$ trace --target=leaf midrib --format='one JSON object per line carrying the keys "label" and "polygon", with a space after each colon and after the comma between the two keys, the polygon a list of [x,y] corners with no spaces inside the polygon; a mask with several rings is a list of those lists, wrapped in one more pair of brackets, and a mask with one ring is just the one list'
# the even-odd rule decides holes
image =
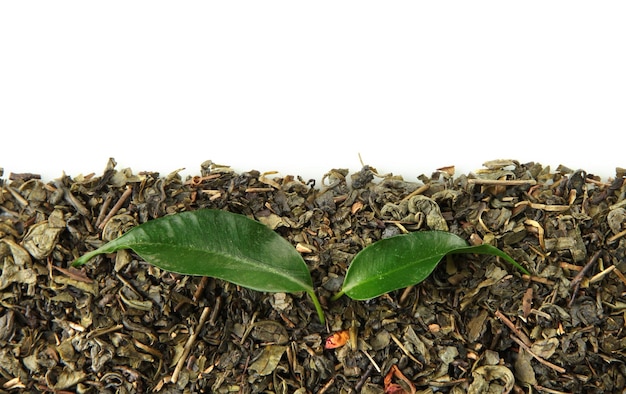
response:
{"label": "leaf midrib", "polygon": [[[298,280],[294,280],[294,278],[284,274],[281,270],[276,269],[274,266],[264,263],[260,260],[251,257],[243,259],[239,259],[235,257],[234,259],[246,266],[253,267],[262,267],[262,271],[270,272],[275,275],[286,279],[293,283],[301,286],[303,291],[313,291],[313,286]],[[166,246],[172,249],[177,249],[185,251],[190,251],[199,252],[203,254],[215,255],[231,259],[235,256],[231,254],[215,252],[210,252],[204,249],[189,247],[184,247],[168,243],[148,242],[136,242],[131,245],[126,245],[120,246],[120,249],[125,248],[129,248],[134,250],[134,246],[153,246],[162,247]],[[250,263],[250,261],[255,261],[259,264],[257,265]],[[189,274],[184,272],[178,272],[182,274]]]}
{"label": "leaf midrib", "polygon": [[[429,257],[422,259],[418,261],[413,260],[392,270],[387,270],[382,276],[382,280],[398,272],[419,264],[425,261],[430,260],[434,258],[434,256],[429,256]],[[356,284],[343,290],[346,293],[356,288],[376,282],[381,280],[381,275],[366,275],[367,279]],[[447,253],[443,253],[438,257],[437,262],[441,260]],[[385,293],[387,291],[383,291],[381,294]]]}

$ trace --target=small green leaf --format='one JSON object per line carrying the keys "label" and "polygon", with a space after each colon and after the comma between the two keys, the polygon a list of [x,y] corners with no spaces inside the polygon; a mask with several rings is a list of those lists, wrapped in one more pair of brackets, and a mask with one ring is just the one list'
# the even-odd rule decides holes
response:
{"label": "small green leaf", "polygon": [[250,289],[267,292],[298,292],[303,291],[309,294],[316,308],[320,321],[324,322],[323,312],[314,291],[311,277],[303,258],[288,241],[264,225],[245,216],[225,211],[205,209],[175,214],[149,221],[131,229],[127,233],[95,250],[79,257],[72,266],[81,266],[98,254],[111,253],[121,249],[132,249],[144,260],[164,270],[187,275],[198,275],[219,278]]}
{"label": "small green leaf", "polygon": [[444,256],[448,254],[468,253],[487,254],[501,257],[525,273],[529,273],[504,252],[490,245],[468,246],[465,240],[449,232],[437,231],[420,231],[384,239],[371,244],[355,256],[347,271],[341,292],[336,295],[334,300],[344,294],[356,300],[366,300],[379,296],[388,292],[420,283],[430,275]]}

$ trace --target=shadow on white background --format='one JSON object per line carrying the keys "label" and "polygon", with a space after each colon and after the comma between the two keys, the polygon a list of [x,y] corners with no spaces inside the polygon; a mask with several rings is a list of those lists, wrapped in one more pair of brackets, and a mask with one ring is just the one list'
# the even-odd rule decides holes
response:
{"label": "shadow on white background", "polygon": [[167,173],[185,167],[184,174],[198,174],[202,162],[209,159],[241,171],[256,169],[319,179],[331,168],[361,169],[359,157],[382,173],[395,173],[410,180],[443,166],[456,165],[458,174],[476,170],[487,160],[506,158],[585,170],[607,178],[615,175],[615,167],[626,166],[623,155],[626,99],[626,28],[623,3],[538,2],[524,3],[478,2],[415,3],[323,2],[305,4],[288,2],[182,3],[113,1],[99,4],[77,2],[0,4],[0,154],[5,173],[35,172],[47,179],[103,171],[109,157],[115,157],[119,168]]}

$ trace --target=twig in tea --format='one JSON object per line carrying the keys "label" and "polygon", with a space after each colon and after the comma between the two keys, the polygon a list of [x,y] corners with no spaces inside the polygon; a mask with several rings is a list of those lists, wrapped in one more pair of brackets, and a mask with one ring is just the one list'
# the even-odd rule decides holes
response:
{"label": "twig in tea", "polygon": [[331,378],[318,392],[318,394],[323,394],[327,392],[334,383],[336,378],[332,377]]}
{"label": "twig in tea", "polygon": [[117,213],[124,203],[132,193],[132,188],[131,186],[127,186],[126,190],[124,192],[117,202],[99,225],[98,227],[99,229],[103,229],[108,221]]}
{"label": "twig in tea", "polygon": [[496,310],[495,315],[498,319],[502,321],[513,333],[517,337],[527,346],[531,346],[531,342],[532,343],[526,334],[519,330],[511,320],[498,310]]}
{"label": "twig in tea", "polygon": [[209,280],[209,276],[203,276],[200,281],[200,282],[193,295],[193,296],[192,300],[197,303],[205,289],[207,284]]}
{"label": "twig in tea", "polygon": [[528,345],[527,345],[521,340],[514,335],[511,334],[510,336],[512,340],[516,342],[520,346],[529,354],[533,357],[539,362],[549,367],[560,373],[565,373],[566,371],[565,369],[550,362],[542,358],[533,352]]}
{"label": "twig in tea", "polygon": [[[375,365],[370,363],[367,369],[355,386],[355,390],[356,392],[360,392],[365,383],[373,371],[375,367]],[[365,354],[369,357],[369,355]],[[380,370],[377,371],[380,372]]]}
{"label": "twig in tea", "polygon": [[468,179],[468,184],[484,185],[491,186],[513,186],[532,185],[536,185],[536,180],[532,179],[526,180],[502,180],[484,179],[476,178],[474,179]]}
{"label": "twig in tea", "polygon": [[27,200],[18,192],[11,187],[9,186],[6,187],[6,188],[15,199],[21,206],[25,207],[29,205],[28,200]]}
{"label": "twig in tea", "polygon": [[54,182],[54,186],[62,191],[65,200],[76,209],[77,212],[84,216],[89,216],[90,212],[81,201],[77,199],[69,189],[64,186],[60,179]]}
{"label": "twig in tea", "polygon": [[614,271],[614,272],[622,282],[623,283],[626,285],[626,278],[622,272],[618,269],[616,268]]}
{"label": "twig in tea", "polygon": [[589,279],[589,283],[591,284],[597,282],[601,280],[608,274],[617,268],[616,267],[615,265],[612,265],[603,270]]}
{"label": "twig in tea", "polygon": [[598,250],[591,258],[589,261],[576,276],[571,282],[571,286],[573,289],[572,296],[568,305],[571,307],[575,299],[577,293],[580,287],[581,282],[584,277],[586,273],[595,263],[598,259],[602,251],[603,250]]}
{"label": "twig in tea", "polygon": [[106,197],[100,209],[100,211],[95,224],[96,227],[99,227],[106,215],[106,213],[113,199],[113,193],[109,192]]}
{"label": "twig in tea", "polygon": [[626,236],[626,230],[624,230],[622,231],[617,233],[607,239],[607,244],[610,244],[616,241],[620,238],[624,236]]}
{"label": "twig in tea", "polygon": [[545,234],[544,230],[540,223],[536,221],[531,219],[528,219],[524,221],[524,223],[528,231],[533,232],[537,234],[540,246],[544,252],[546,250],[544,234]]}
{"label": "twig in tea", "polygon": [[205,307],[202,313],[195,330],[193,332],[189,337],[184,347],[182,355],[178,361],[171,378],[171,383],[176,383],[187,358],[196,339],[201,330],[205,323],[210,311],[210,307]]}
{"label": "twig in tea", "polygon": [[423,364],[413,356],[397,337],[392,333],[390,333],[390,337],[407,356],[408,357],[414,362],[421,367],[423,367]]}

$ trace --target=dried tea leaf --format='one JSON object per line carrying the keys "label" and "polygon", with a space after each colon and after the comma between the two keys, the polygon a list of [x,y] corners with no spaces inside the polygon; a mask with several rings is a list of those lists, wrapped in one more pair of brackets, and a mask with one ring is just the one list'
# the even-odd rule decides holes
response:
{"label": "dried tea leaf", "polygon": [[601,315],[597,305],[595,301],[588,297],[581,297],[577,302],[572,305],[571,310],[571,320],[573,326],[577,326],[581,324],[585,326],[594,325],[600,322]]}
{"label": "dried tea leaf", "polygon": [[431,343],[425,343],[427,339],[419,337],[410,325],[406,329],[404,335],[407,344],[407,348],[413,347],[413,354],[417,353],[423,358],[426,364],[430,364],[431,360],[431,354],[429,350],[433,344]]}
{"label": "dried tea leaf", "polygon": [[289,227],[281,217],[273,213],[268,216],[259,216],[258,218],[259,222],[263,223],[264,224],[271,229],[274,230],[279,227],[284,226],[285,226]]}
{"label": "dried tea leaf", "polygon": [[442,362],[439,366],[437,376],[444,376],[448,374],[449,366],[459,355],[459,352],[457,348],[453,346],[442,346],[437,350],[437,355]]}
{"label": "dried tea leaf", "polygon": [[28,232],[24,238],[23,243],[24,248],[36,259],[40,260],[44,259],[52,252],[58,241],[60,235],[65,227],[65,223],[62,212],[59,210],[54,210],[50,216],[49,220],[43,221],[33,225],[29,228]]}
{"label": "dried tea leaf", "polygon": [[513,374],[507,367],[498,365],[487,365],[476,368],[472,373],[473,381],[468,389],[468,394],[505,394],[510,392],[515,384],[515,379]]}
{"label": "dried tea leaf", "polygon": [[71,267],[68,269],[56,266],[52,266],[52,268],[75,280],[80,281],[87,283],[93,283],[94,281],[90,278],[83,272],[80,270]]}
{"label": "dried tea leaf", "polygon": [[360,394],[384,394],[384,390],[380,388],[380,386],[370,383],[365,383],[362,388],[360,392]]}
{"label": "dried tea leaf", "polygon": [[486,279],[482,281],[473,289],[462,297],[461,302],[461,309],[464,310],[467,306],[471,304],[474,298],[483,288],[491,286],[499,282],[503,278],[507,275],[506,271],[494,265],[490,265],[486,271]]}
{"label": "dried tea leaf", "polygon": [[9,310],[0,317],[0,344],[8,341],[12,338],[15,331],[15,311]]}
{"label": "dried tea leaf", "polygon": [[260,321],[255,323],[252,330],[251,335],[254,339],[267,343],[271,343],[281,345],[287,344],[289,337],[285,327],[278,322],[274,321]]}
{"label": "dried tea leaf", "polygon": [[152,309],[153,305],[152,301],[148,300],[142,300],[130,299],[125,296],[123,292],[120,292],[119,295],[121,300],[124,304],[130,308],[131,308],[143,311],[149,311]]}
{"label": "dried tea leaf", "polygon": [[51,388],[55,390],[64,390],[69,388],[79,383],[87,378],[87,374],[82,371],[72,371],[67,369],[63,369],[59,373],[57,368],[48,371],[45,376],[47,385]]}
{"label": "dried tea leaf", "polygon": [[537,384],[535,373],[531,363],[533,356],[526,351],[522,348],[520,348],[517,358],[515,362],[515,375],[518,380],[523,383],[533,385]]}
{"label": "dried tea leaf", "polygon": [[468,339],[471,343],[477,341],[480,336],[486,331],[487,327],[485,323],[489,315],[488,311],[484,309],[481,309],[480,313],[471,319],[468,324]]}
{"label": "dried tea leaf", "polygon": [[382,330],[376,334],[376,336],[369,341],[369,345],[375,350],[380,350],[388,347],[390,343],[391,339],[391,337],[390,333],[386,330]]}
{"label": "dried tea leaf", "polygon": [[410,198],[408,204],[409,212],[414,213],[422,212],[426,217],[426,223],[430,230],[448,231],[448,226],[441,213],[439,205],[432,199],[422,195],[417,195]]}
{"label": "dried tea leaf", "polygon": [[0,239],[0,241],[8,246],[8,251],[1,253],[0,257],[4,258],[10,256],[12,259],[12,263],[17,266],[22,267],[30,266],[32,263],[31,257],[27,251],[15,242],[8,238],[3,238],[5,239]]}
{"label": "dried tea leaf", "polygon": [[137,221],[133,216],[126,214],[120,214],[112,217],[108,220],[104,226],[102,233],[102,239],[105,241],[111,241],[115,239],[121,235],[137,225]]}
{"label": "dried tea leaf", "polygon": [[553,337],[554,338],[549,338],[538,340],[532,344],[531,348],[532,352],[540,357],[545,359],[549,359],[555,353],[558,348],[560,344],[558,339]]}
{"label": "dried tea leaf", "polygon": [[40,370],[40,366],[38,362],[37,361],[38,354],[36,353],[30,354],[32,355],[27,356],[22,359],[22,362],[27,369],[32,373],[36,373]]}
{"label": "dried tea leaf", "polygon": [[98,294],[98,283],[95,282],[89,283],[66,276],[61,275],[57,275],[53,277],[55,283],[66,285],[70,285],[87,293],[97,296]]}
{"label": "dried tea leaf", "polygon": [[286,350],[288,346],[276,345],[267,345],[264,349],[259,358],[252,363],[249,367],[251,370],[256,371],[259,375],[264,376],[271,374],[275,370],[279,363],[282,356]]}
{"label": "dried tea leaf", "polygon": [[275,310],[282,312],[289,311],[293,305],[293,301],[292,297],[285,293],[274,293],[272,298],[270,299],[270,303]]}
{"label": "dried tea leaf", "polygon": [[31,265],[31,259],[28,252],[10,239],[1,239],[0,241],[9,246],[9,254],[3,257],[4,262],[1,276],[0,277],[0,290],[3,290],[14,283],[33,284],[37,282],[37,273],[31,268],[27,268],[27,266]]}
{"label": "dried tea leaf", "polygon": [[607,215],[606,219],[610,229],[615,235],[621,232],[626,221],[626,209],[620,207],[610,211]]}
{"label": "dried tea leaf", "polygon": [[59,344],[56,348],[58,354],[60,359],[67,365],[72,365],[76,359],[76,353],[74,348],[72,344],[72,338],[68,338]]}

